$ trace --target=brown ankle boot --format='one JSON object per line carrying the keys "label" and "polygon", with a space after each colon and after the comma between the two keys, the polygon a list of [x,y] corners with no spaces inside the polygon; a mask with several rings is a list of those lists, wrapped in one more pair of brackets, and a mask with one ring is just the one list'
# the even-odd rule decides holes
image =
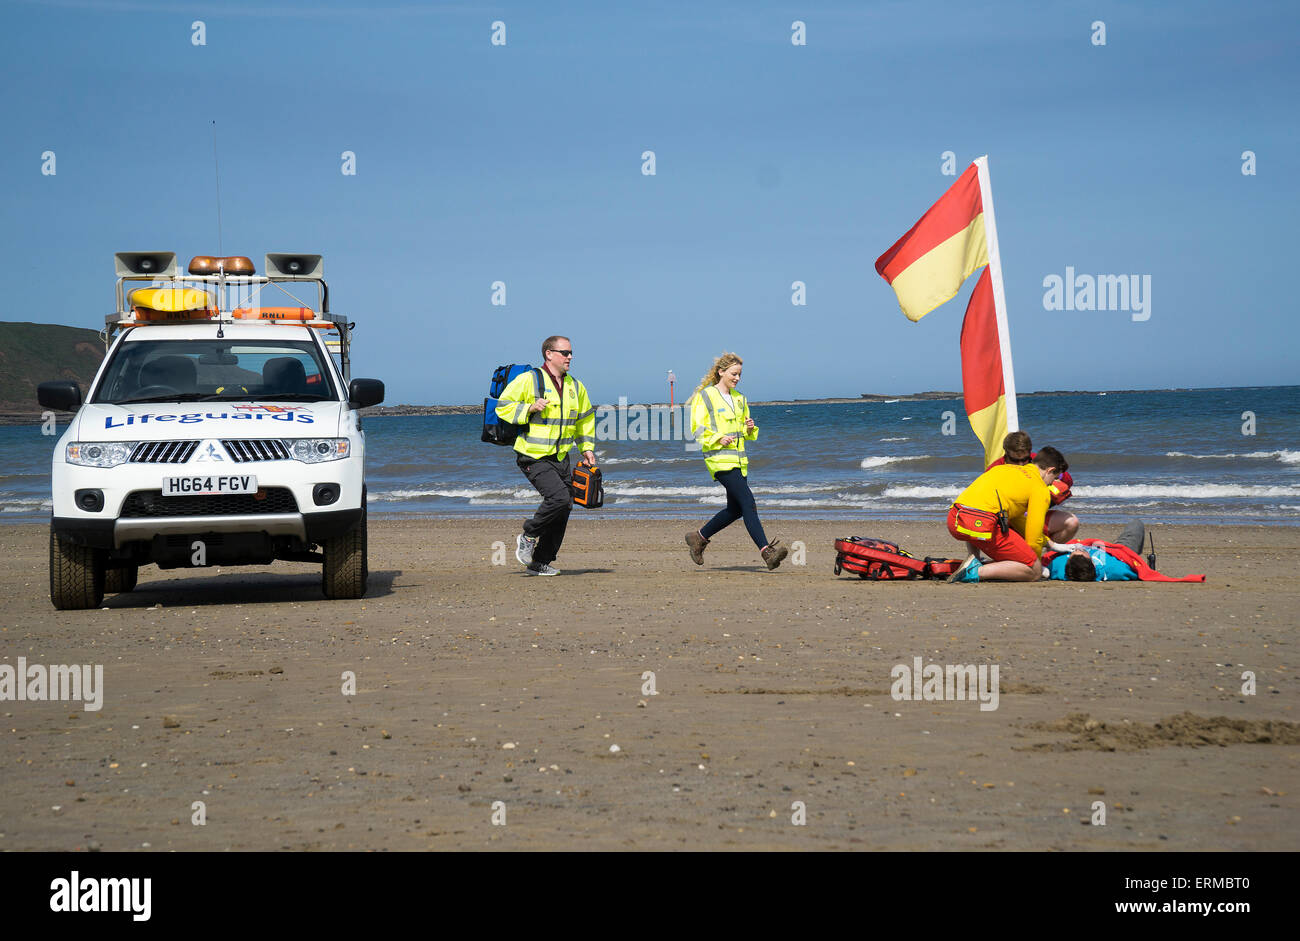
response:
{"label": "brown ankle boot", "polygon": [[691,559],[698,565],[703,565],[703,554],[705,547],[709,544],[709,540],[705,538],[696,531],[693,531],[685,535],[685,540],[690,550]]}
{"label": "brown ankle boot", "polygon": [[769,570],[773,570],[777,568],[781,562],[788,554],[787,548],[783,546],[778,546],[779,540],[772,540],[767,547],[761,551],[761,555]]}

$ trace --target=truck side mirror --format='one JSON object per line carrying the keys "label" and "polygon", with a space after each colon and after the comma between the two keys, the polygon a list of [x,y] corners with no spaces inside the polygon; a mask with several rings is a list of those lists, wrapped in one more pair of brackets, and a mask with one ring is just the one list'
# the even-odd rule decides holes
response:
{"label": "truck side mirror", "polygon": [[381,403],[384,399],[385,393],[385,387],[383,382],[375,379],[358,378],[351,381],[348,388],[349,403],[353,407],[362,408]]}
{"label": "truck side mirror", "polygon": [[37,398],[40,405],[45,408],[60,411],[75,412],[80,406],[82,402],[82,396],[80,387],[75,381],[67,380],[57,380],[40,383],[37,389]]}

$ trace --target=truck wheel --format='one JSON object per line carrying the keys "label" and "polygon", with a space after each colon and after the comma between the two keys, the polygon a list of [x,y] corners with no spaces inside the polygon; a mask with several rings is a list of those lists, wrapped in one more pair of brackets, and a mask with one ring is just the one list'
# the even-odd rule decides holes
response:
{"label": "truck wheel", "polygon": [[59,538],[51,527],[49,564],[50,596],[54,607],[59,610],[77,610],[97,607],[102,600],[105,589],[105,566],[102,552],[93,548],[77,545]]}
{"label": "truck wheel", "polygon": [[139,567],[134,565],[118,568],[110,568],[105,571],[105,583],[104,587],[105,593],[126,593],[132,591],[137,584]]}
{"label": "truck wheel", "polygon": [[356,525],[342,535],[324,540],[321,545],[324,556],[322,585],[325,596],[332,599],[358,599],[364,596],[368,577],[367,540],[367,514],[363,503],[363,513]]}

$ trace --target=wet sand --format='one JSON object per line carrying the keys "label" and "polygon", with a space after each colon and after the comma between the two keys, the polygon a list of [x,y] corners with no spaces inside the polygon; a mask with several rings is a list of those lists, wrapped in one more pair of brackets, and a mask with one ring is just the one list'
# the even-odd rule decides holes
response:
{"label": "wet sand", "polygon": [[[683,523],[617,520],[575,510],[557,578],[524,578],[512,552],[520,520],[371,519],[369,597],[357,602],[324,601],[317,567],[304,564],[163,572],[148,566],[134,593],[108,596],[101,611],[55,612],[47,598],[47,528],[35,525],[0,526],[3,663],[103,665],[104,707],[88,712],[79,702],[1,702],[0,850],[840,849],[1293,850],[1300,848],[1300,738],[1295,677],[1300,527],[1156,527],[1160,569],[1170,574],[1207,573],[1207,584],[975,585],[867,582],[831,573],[836,535],[891,537],[918,555],[956,554],[941,525],[770,521],[769,535],[806,544],[805,563],[766,573],[738,523],[714,540],[700,569],[686,555]],[[979,701],[897,701],[890,696],[892,667],[922,663],[999,665],[999,707],[981,711]],[[343,695],[344,672],[356,673],[356,695]],[[1255,673],[1256,694],[1242,694],[1244,671]],[[195,826],[193,801],[203,801],[207,823]],[[1091,824],[1100,802],[1106,825]]]}

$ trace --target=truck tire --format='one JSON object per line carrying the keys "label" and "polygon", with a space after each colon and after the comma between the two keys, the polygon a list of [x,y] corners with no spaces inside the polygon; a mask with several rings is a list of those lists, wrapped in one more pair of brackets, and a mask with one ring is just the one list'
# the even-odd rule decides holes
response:
{"label": "truck tire", "polygon": [[57,610],[79,610],[97,607],[103,599],[105,587],[105,569],[102,551],[79,545],[60,539],[51,527],[49,565],[50,599]]}
{"label": "truck tire", "polygon": [[324,557],[322,583],[324,595],[331,599],[358,599],[364,596],[368,577],[367,540],[367,514],[363,503],[363,513],[356,525],[342,535],[324,540],[321,545]]}
{"label": "truck tire", "polygon": [[104,588],[106,594],[127,593],[133,590],[137,583],[139,568],[137,564],[118,568],[108,568],[105,572],[105,583]]}

